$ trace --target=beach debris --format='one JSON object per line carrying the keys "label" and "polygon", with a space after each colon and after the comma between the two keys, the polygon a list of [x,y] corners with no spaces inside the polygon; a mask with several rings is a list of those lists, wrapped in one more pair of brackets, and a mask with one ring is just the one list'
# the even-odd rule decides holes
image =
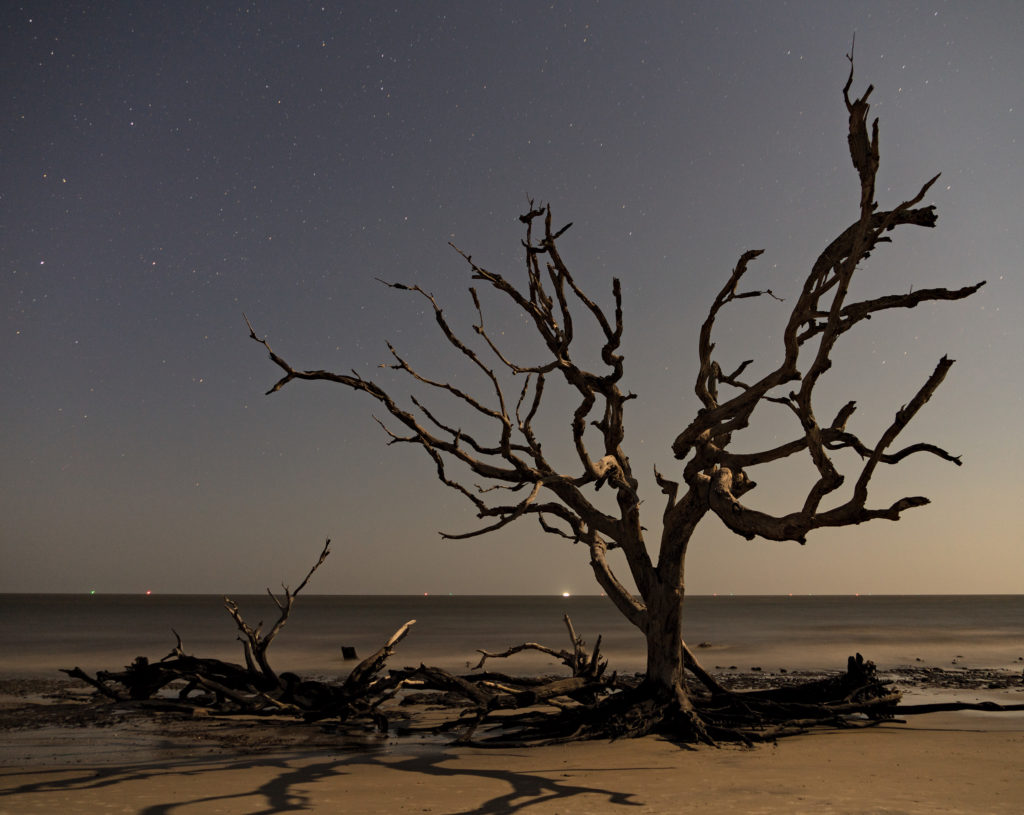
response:
{"label": "beach debris", "polygon": [[387,660],[416,621],[408,620],[373,654],[355,666],[344,680],[332,683],[303,679],[292,672],[277,674],[269,662],[268,649],[287,621],[298,596],[330,553],[330,538],[324,545],[317,560],[294,591],[285,586],[283,596],[266,589],[278,611],[278,617],[265,634],[262,622],[253,627],[243,617],[239,607],[231,598],[225,597],[225,607],[236,625],[243,648],[244,665],[216,659],[195,657],[185,651],[180,635],[172,629],[177,643],[168,655],[155,663],[140,655],[122,672],[100,671],[91,676],[77,666],[63,672],[90,685],[107,698],[120,702],[150,702],[164,689],[178,688],[176,705],[190,709],[216,710],[220,714],[291,714],[311,720],[335,717],[341,720],[362,718],[381,725],[376,708],[400,681],[381,674]]}
{"label": "beach debris", "polygon": [[573,651],[558,650],[532,642],[528,642],[513,646],[500,653],[494,653],[478,648],[481,658],[471,670],[481,670],[488,658],[496,659],[507,658],[525,650],[533,650],[548,654],[562,661],[572,672],[572,676],[599,679],[607,667],[607,662],[600,659],[601,636],[597,638],[593,654],[588,654],[584,640],[578,635],[568,614],[563,614],[563,621],[567,629],[572,646]]}
{"label": "beach debris", "polygon": [[[700,741],[766,741],[819,727],[862,727],[893,719],[897,715],[961,709],[996,710],[1024,709],[1024,705],[1003,707],[990,702],[900,706],[901,693],[858,653],[848,658],[846,672],[801,681],[796,677],[767,676],[759,665],[749,675],[729,674],[730,688],[704,670],[684,640],[678,643],[685,670],[693,677],[684,712],[644,675],[608,675],[599,635],[591,653],[567,614],[562,617],[572,647],[566,651],[530,641],[496,652],[479,649],[480,658],[470,673],[461,677],[429,665],[385,670],[386,663],[417,621],[403,623],[372,655],[355,665],[347,676],[331,680],[305,678],[291,672],[278,673],[271,667],[267,649],[284,626],[301,591],[330,554],[329,538],[299,586],[278,596],[268,589],[279,615],[265,635],[262,624],[248,625],[236,603],[225,597],[225,605],[240,635],[244,665],[187,654],[179,634],[172,629],[177,643],[168,655],[156,662],[140,655],[121,672],[99,671],[92,677],[78,666],[63,672],[84,682],[113,703],[111,716],[121,716],[131,706],[150,714],[178,714],[201,720],[233,715],[291,717],[339,731],[453,734],[456,743],[484,746],[527,746],[597,738],[632,737],[655,731],[674,738],[680,731],[699,732]],[[524,677],[483,670],[488,660],[509,658],[524,651],[539,651],[560,660],[571,675]],[[1009,687],[987,672],[908,667],[903,674],[931,677],[937,673],[960,687]],[[419,724],[410,709],[417,706],[432,718]],[[343,656],[355,657],[355,647],[343,646]]]}

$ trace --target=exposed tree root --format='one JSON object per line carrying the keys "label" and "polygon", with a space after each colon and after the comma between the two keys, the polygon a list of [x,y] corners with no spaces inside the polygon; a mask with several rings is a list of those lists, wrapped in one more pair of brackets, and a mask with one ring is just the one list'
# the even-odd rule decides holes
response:
{"label": "exposed tree root", "polygon": [[[471,740],[477,746],[541,745],[575,740],[631,738],[657,733],[679,743],[757,742],[808,731],[815,727],[857,727],[893,718],[901,695],[875,677],[873,665],[859,657],[849,659],[855,669],[842,676],[770,692],[761,691],[692,695],[683,688],[665,690],[645,681],[631,682],[615,678],[582,686],[594,697],[591,703],[562,706],[553,710],[530,709],[514,716],[507,712],[532,701],[533,696],[491,697],[479,684],[465,697],[476,707],[477,717],[472,730],[481,732],[486,721],[486,734]],[[460,677],[460,682],[472,682],[472,677]]]}
{"label": "exposed tree root", "polygon": [[[575,660],[584,673],[569,677],[519,677],[490,671],[458,675],[427,665],[383,672],[386,660],[409,631],[412,620],[394,633],[382,647],[341,681],[305,680],[292,673],[282,673],[274,683],[258,668],[185,655],[180,642],[166,659],[153,663],[140,656],[122,672],[99,672],[93,677],[78,668],[64,670],[113,700],[148,708],[184,710],[202,708],[222,714],[261,714],[288,715],[341,727],[410,733],[452,734],[456,743],[486,747],[533,746],[580,740],[632,738],[656,733],[680,744],[768,741],[818,728],[860,728],[905,715],[954,710],[1022,710],[1024,706],[961,702],[900,706],[901,693],[876,676],[873,663],[850,656],[847,673],[783,688],[734,692],[713,681],[714,690],[703,687],[664,689],[637,677],[588,673],[593,658]],[[425,725],[390,723],[407,706],[417,704],[448,710],[443,721]],[[175,697],[158,696],[174,682],[179,688]]]}
{"label": "exposed tree root", "polygon": [[[227,608],[241,635],[245,665],[189,655],[178,635],[171,653],[155,663],[141,655],[121,672],[100,671],[93,677],[77,667],[63,671],[114,701],[152,711],[212,711],[222,715],[243,714],[286,715],[343,729],[454,734],[456,743],[480,746],[530,746],[593,739],[617,739],[659,734],[679,744],[764,741],[804,732],[817,727],[862,727],[893,719],[896,714],[910,715],[941,710],[1021,710],[1024,705],[1001,706],[990,703],[948,703],[899,707],[900,693],[877,677],[874,664],[857,655],[849,658],[846,673],[789,687],[747,691],[729,690],[706,672],[684,643],[680,647],[693,682],[665,688],[643,677],[606,676],[607,663],[600,657],[600,637],[591,654],[567,615],[564,619],[572,650],[559,650],[530,642],[496,653],[484,651],[473,673],[458,676],[431,665],[385,671],[386,663],[416,621],[410,620],[393,633],[378,650],[337,681],[306,680],[293,673],[276,673],[269,663],[267,648],[286,622],[296,597],[329,553],[329,541],[297,590],[273,598],[281,614],[266,636],[245,622],[236,604],[225,597]],[[528,649],[558,657],[572,673],[569,677],[521,677],[481,670],[488,659],[506,658]],[[406,709],[415,704],[445,711],[441,721],[420,725]]]}
{"label": "exposed tree root", "polygon": [[[348,728],[387,730],[403,705],[427,702],[452,713],[441,722],[425,726],[398,724],[395,731],[454,734],[457,743],[481,746],[522,746],[560,743],[574,740],[631,738],[657,733],[679,743],[753,742],[773,739],[822,726],[861,726],[893,717],[901,695],[877,679],[872,663],[851,656],[846,674],[787,688],[741,692],[729,691],[703,671],[690,654],[699,686],[662,689],[640,677],[606,676],[598,645],[591,655],[566,616],[572,651],[560,651],[530,642],[498,654],[482,651],[481,667],[488,658],[508,657],[524,650],[539,650],[560,657],[574,675],[567,677],[522,677],[482,671],[460,676],[428,665],[384,672],[386,662],[415,621],[404,624],[380,648],[339,681],[306,680],[292,673],[275,674],[264,651],[243,665],[192,656],[184,651],[180,638],[169,655],[156,663],[140,656],[122,672],[99,671],[94,678],[78,668],[64,670],[113,700],[153,708],[183,710],[202,708],[224,715],[247,714],[288,715]],[[159,695],[175,683],[176,698]],[[247,657],[252,640],[243,641]]]}

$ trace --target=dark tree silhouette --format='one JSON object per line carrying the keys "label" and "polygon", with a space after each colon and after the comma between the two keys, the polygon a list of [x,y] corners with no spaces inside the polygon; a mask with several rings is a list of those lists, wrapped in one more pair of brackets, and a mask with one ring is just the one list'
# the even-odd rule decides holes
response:
{"label": "dark tree silhouette", "polygon": [[[358,375],[295,368],[248,327],[284,374],[268,394],[297,379],[330,381],[366,393],[387,411],[390,442],[416,444],[435,462],[438,480],[470,501],[483,526],[448,538],[480,536],[532,515],[546,532],[586,545],[597,582],[624,617],[641,631],[647,642],[646,679],[633,698],[645,700],[645,712],[620,715],[619,730],[638,733],[663,725],[699,738],[708,738],[710,717],[696,706],[685,676],[687,669],[715,694],[723,691],[700,667],[683,640],[684,566],[688,544],[699,522],[711,513],[738,536],[803,543],[812,530],[900,518],[904,511],[928,504],[928,498],[908,495],[886,505],[869,504],[869,484],[880,465],[894,465],[913,454],[925,454],[960,465],[959,458],[932,444],[896,445],[899,436],[940,385],[954,361],[944,357],[877,439],[865,440],[848,427],[856,406],[852,401],[824,421],[816,415],[814,397],[841,337],[881,311],[913,308],[924,302],[963,299],[977,291],[984,282],[958,289],[926,288],[864,300],[849,299],[850,282],[861,263],[900,226],[934,227],[935,206],[921,204],[938,175],[897,206],[883,210],[875,199],[879,165],[878,122],[868,123],[870,88],[852,100],[853,60],[842,94],[849,117],[849,153],[859,177],[858,218],[823,249],[791,302],[782,334],[782,358],[777,367],[756,379],[745,378],[750,359],[727,372],[715,357],[714,330],[719,314],[735,300],[775,294],[741,287],[750,264],[762,250],[744,252],[714,300],[699,331],[694,389],[702,407],[670,444],[678,466],[673,474],[654,473],[664,498],[660,541],[646,541],[638,484],[625,448],[626,406],[633,395],[620,390],[626,362],[620,350],[624,327],[621,285],[612,280],[613,311],[604,309],[580,288],[557,244],[570,225],[555,227],[550,207],[534,207],[521,217],[525,230],[525,276],[517,283],[480,265],[460,250],[475,284],[468,288],[478,316],[470,343],[449,322],[436,298],[418,285],[385,284],[424,299],[433,310],[442,338],[490,383],[484,393],[468,393],[448,380],[431,379],[391,346],[392,368],[406,374],[427,392],[442,392],[476,417],[473,427],[490,426],[489,437],[463,430],[462,420],[441,415],[416,396],[406,405],[379,384]],[[747,506],[743,498],[758,486],[750,474],[759,466],[804,456],[817,475],[807,494],[798,497],[793,512],[776,516]],[[566,437],[575,454],[572,472],[554,466],[534,426],[549,382],[559,379],[575,395]],[[477,287],[491,291],[520,314],[546,350],[540,360],[515,360],[487,328]],[[751,452],[734,452],[733,441],[767,402],[785,407],[794,419],[793,438],[784,444]],[[584,367],[578,329],[587,320],[597,327],[599,368]],[[846,475],[838,471],[833,454],[844,449],[860,454],[860,468]],[[607,554],[620,549],[638,597],[613,572]],[[606,484],[614,493],[614,503],[595,495]],[[851,478],[853,486],[841,495],[835,494]]]}

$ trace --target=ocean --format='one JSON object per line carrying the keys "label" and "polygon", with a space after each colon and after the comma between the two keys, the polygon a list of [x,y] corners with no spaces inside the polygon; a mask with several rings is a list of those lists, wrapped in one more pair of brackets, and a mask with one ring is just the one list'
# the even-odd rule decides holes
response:
{"label": "ocean", "polygon": [[[687,598],[684,636],[707,669],[828,671],[844,669],[848,655],[859,652],[883,669],[911,666],[1020,669],[1024,650],[1024,595],[956,596],[699,596]],[[562,616],[568,614],[590,647],[599,635],[611,670],[627,673],[643,671],[645,656],[642,636],[601,596],[544,597],[526,596],[299,596],[289,621],[268,651],[275,669],[324,678],[346,673],[352,664],[342,661],[341,646],[354,646],[360,658],[368,656],[408,619],[417,621],[389,664],[394,668],[424,663],[463,673],[478,660],[477,648],[498,651],[529,640],[560,649],[569,647]],[[60,678],[59,668],[81,667],[88,671],[121,669],[139,655],[158,660],[174,647],[176,630],[187,653],[241,662],[242,653],[234,624],[218,596],[0,594],[0,676]],[[561,664],[534,651],[488,665],[509,673],[563,672]],[[272,625],[278,611],[266,595],[235,597],[248,623]]]}

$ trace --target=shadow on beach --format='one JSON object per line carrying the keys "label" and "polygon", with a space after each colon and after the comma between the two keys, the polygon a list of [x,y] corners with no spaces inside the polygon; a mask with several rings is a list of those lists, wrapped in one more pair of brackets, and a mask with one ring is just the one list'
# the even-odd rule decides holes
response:
{"label": "shadow on beach", "polygon": [[184,815],[213,812],[252,815],[295,812],[442,813],[446,815],[611,813],[632,811],[706,813],[728,811],[775,813],[878,811],[917,813],[945,811],[1019,812],[1019,767],[1024,758],[1024,716],[994,717],[956,713],[922,716],[912,725],[886,724],[853,733],[826,731],[759,747],[685,750],[656,737],[617,742],[597,742],[514,750],[481,750],[407,741],[347,750],[344,744],[267,744],[261,751],[246,747],[244,735],[233,750],[228,737],[212,745],[184,733],[133,732],[133,725],[76,729],[61,746],[53,741],[53,729],[16,732],[11,748],[35,738],[37,761],[23,760],[0,769],[0,813],[136,813],[140,815]]}
{"label": "shadow on beach", "polygon": [[[380,750],[328,756],[299,753],[190,758],[186,756],[119,766],[87,766],[76,769],[0,770],[0,811],[30,812],[36,802],[42,811],[51,811],[55,801],[75,801],[84,806],[93,799],[118,802],[118,811],[131,811],[143,815],[168,815],[182,811],[244,812],[253,815],[294,812],[326,811],[336,805],[349,811],[384,812],[406,808],[466,815],[517,813],[541,804],[586,796],[587,806],[642,806],[638,796],[642,780],[630,791],[580,783],[557,765],[556,753],[549,751],[539,763],[537,753],[487,751],[482,762],[466,762],[455,752],[433,746],[397,754]],[[536,769],[517,771],[508,766],[526,759]],[[656,768],[616,767],[630,774]],[[416,780],[395,778],[393,773],[410,773]],[[444,809],[436,808],[441,796],[449,802]]]}
{"label": "shadow on beach", "polygon": [[[656,737],[610,743],[605,741],[526,749],[454,748],[433,737],[346,736],[288,719],[160,716],[88,701],[62,683],[46,704],[37,693],[51,685],[31,685],[0,709],[0,814],[108,812],[168,815],[219,813],[357,812],[362,813],[428,812],[461,815],[528,812],[532,815],[642,811],[702,813],[715,811],[802,812],[871,811],[870,800],[904,812],[966,811],[1019,812],[1019,763],[1024,760],[1024,713],[937,713],[850,733],[829,730],[761,747],[685,750]],[[991,677],[972,677],[974,693],[1018,698],[1018,687],[991,689]],[[922,692],[950,692],[954,688],[935,684],[932,671]],[[968,677],[957,672],[958,685]]]}

